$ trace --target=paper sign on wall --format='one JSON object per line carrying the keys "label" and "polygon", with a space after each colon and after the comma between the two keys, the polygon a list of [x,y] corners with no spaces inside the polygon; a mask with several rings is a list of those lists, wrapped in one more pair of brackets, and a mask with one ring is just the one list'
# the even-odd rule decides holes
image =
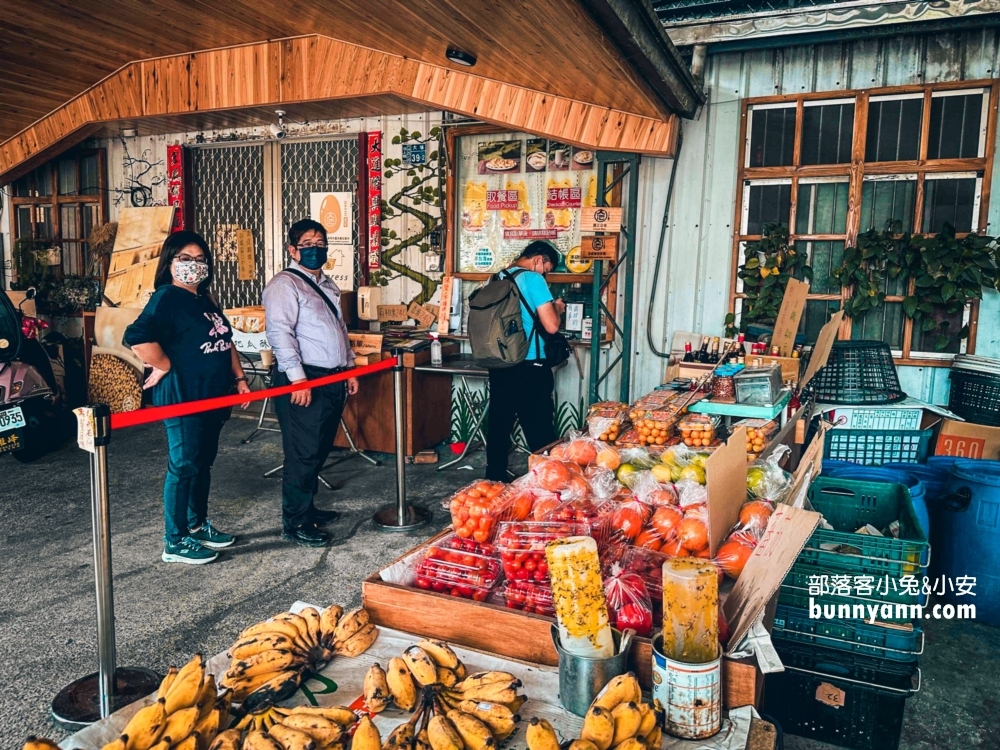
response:
{"label": "paper sign on wall", "polygon": [[350,192],[331,192],[329,193],[310,193],[310,218],[321,223],[327,229],[328,251],[328,259],[322,270],[333,280],[342,291],[354,291],[355,252],[353,241],[353,205],[354,195]]}
{"label": "paper sign on wall", "polygon": [[253,234],[251,230],[245,229],[241,229],[236,232],[238,275],[239,281],[250,281],[254,279],[256,275],[256,269]]}

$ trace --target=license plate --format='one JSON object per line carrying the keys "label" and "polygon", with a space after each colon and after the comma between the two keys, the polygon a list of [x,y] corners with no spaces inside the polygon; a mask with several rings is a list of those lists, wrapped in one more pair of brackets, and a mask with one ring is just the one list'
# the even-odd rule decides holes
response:
{"label": "license plate", "polygon": [[0,411],[0,433],[6,432],[25,427],[25,421],[22,409],[18,406],[14,406]]}

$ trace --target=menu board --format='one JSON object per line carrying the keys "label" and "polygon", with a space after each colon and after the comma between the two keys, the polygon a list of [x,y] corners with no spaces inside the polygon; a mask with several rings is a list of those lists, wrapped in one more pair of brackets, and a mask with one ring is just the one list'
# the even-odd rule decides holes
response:
{"label": "menu board", "polygon": [[[510,265],[528,243],[537,239],[550,240],[563,257],[557,271],[568,272],[564,258],[574,249],[580,254],[580,208],[596,206],[597,181],[594,170],[595,152],[523,133],[506,133],[493,135],[472,135],[459,137],[456,170],[456,271],[462,273],[494,273]],[[581,264],[572,263],[573,270],[579,269]]]}

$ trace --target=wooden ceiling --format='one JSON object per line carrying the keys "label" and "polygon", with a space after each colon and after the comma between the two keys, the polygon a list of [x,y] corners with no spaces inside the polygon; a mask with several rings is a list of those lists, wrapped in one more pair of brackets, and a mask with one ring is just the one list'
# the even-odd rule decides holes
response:
{"label": "wooden ceiling", "polygon": [[[396,58],[449,82],[464,81],[475,89],[484,80],[508,85],[496,91],[528,91],[544,100],[549,97],[596,108],[605,118],[638,118],[628,126],[640,129],[650,122],[668,123],[673,116],[662,97],[640,76],[576,0],[218,0],[45,0],[0,2],[0,149],[35,123],[33,155],[66,145],[64,128],[45,127],[38,121],[65,109],[82,95],[106,97],[99,112],[79,112],[67,119],[77,134],[105,132],[105,122],[128,116],[159,119],[144,124],[146,131],[172,123],[171,116],[198,122],[191,112],[223,107],[163,100],[164,92],[154,91],[163,81],[147,79],[131,95],[160,97],[157,103],[121,101],[123,76],[136,62],[165,57],[184,67],[194,51],[250,44],[303,35],[336,40],[383,53],[367,61]],[[414,100],[430,105],[449,98],[444,91],[418,100],[395,80],[352,94],[371,97],[369,114],[383,113],[400,99],[411,102],[394,112],[411,111]],[[247,115],[242,125],[268,119],[261,108],[299,100],[273,92],[226,105]],[[479,58],[473,69],[454,65],[444,57],[448,46],[455,46]],[[247,68],[227,71],[230,77],[262,79]],[[330,106],[331,112],[353,109],[342,103]],[[328,61],[310,57],[310,64],[327,66]],[[9,159],[0,168],[5,174],[11,166]]]}

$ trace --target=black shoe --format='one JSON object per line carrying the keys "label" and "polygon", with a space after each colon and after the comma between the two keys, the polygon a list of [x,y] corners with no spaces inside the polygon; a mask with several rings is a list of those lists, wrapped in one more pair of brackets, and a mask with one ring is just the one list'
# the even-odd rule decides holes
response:
{"label": "black shoe", "polygon": [[292,530],[284,530],[282,534],[282,539],[307,547],[323,547],[327,545],[329,538],[327,534],[321,531],[312,523],[308,523]]}
{"label": "black shoe", "polygon": [[315,508],[310,510],[309,515],[310,521],[318,526],[322,526],[334,523],[339,519],[341,514],[337,511],[333,510],[322,510]]}

